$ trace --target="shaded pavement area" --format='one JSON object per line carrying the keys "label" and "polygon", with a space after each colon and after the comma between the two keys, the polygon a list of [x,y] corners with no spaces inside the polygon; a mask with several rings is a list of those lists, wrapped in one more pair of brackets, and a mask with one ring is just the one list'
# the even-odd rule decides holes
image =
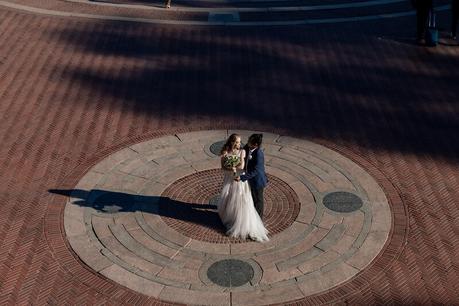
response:
{"label": "shaded pavement area", "polygon": [[[353,160],[364,160],[383,173],[400,195],[410,218],[406,243],[400,255],[388,266],[381,266],[378,277],[366,280],[349,295],[323,298],[319,294],[315,304],[360,305],[411,305],[426,304],[459,305],[459,135],[459,48],[455,42],[445,39],[435,48],[418,47],[413,44],[414,16],[399,18],[321,25],[277,27],[201,27],[134,23],[45,16],[0,7],[0,304],[58,305],[63,304],[164,304],[159,300],[136,293],[92,271],[79,260],[65,241],[62,219],[51,218],[48,213],[49,208],[66,205],[66,197],[47,190],[71,190],[88,169],[98,161],[115,151],[146,139],[188,131],[235,128],[264,131],[302,138],[333,148]],[[449,17],[446,11],[439,16],[442,30],[447,28]],[[54,249],[52,239],[62,239],[65,247]]]}

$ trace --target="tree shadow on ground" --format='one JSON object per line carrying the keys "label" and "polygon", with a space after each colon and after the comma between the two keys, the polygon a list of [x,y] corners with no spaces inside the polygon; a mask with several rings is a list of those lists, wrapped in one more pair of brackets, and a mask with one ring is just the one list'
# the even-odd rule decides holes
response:
{"label": "tree shadow on ground", "polygon": [[155,214],[162,217],[175,219],[194,224],[225,234],[225,228],[220,219],[218,214],[216,205],[206,204],[187,203],[175,200],[167,197],[138,195],[121,192],[95,189],[90,190],[74,189],[50,189],[48,192],[73,198],[78,200],[72,202],[73,205],[92,208],[98,213],[110,215],[116,213],[135,212],[137,211],[147,213]]}
{"label": "tree shadow on ground", "polygon": [[[159,26],[136,23],[105,22],[98,24],[82,24],[49,34],[74,47],[84,56],[97,59],[77,65],[63,68],[62,75],[73,83],[80,83],[86,95],[104,97],[99,107],[121,108],[123,112],[131,112],[149,117],[152,122],[172,121],[184,126],[198,122],[238,122],[242,128],[261,126],[284,130],[293,136],[323,139],[353,144],[372,150],[386,150],[435,155],[457,162],[459,117],[459,69],[459,58],[457,48],[442,47],[434,50],[378,39],[379,33],[370,26],[356,30],[356,25],[304,27],[230,28]],[[395,20],[387,30],[389,38],[395,34],[407,37],[413,28],[401,28],[409,18]]]}

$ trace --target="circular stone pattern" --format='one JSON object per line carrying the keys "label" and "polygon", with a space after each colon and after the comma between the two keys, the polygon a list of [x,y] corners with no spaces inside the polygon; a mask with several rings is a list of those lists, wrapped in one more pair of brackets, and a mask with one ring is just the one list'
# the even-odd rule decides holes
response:
{"label": "circular stone pattern", "polygon": [[227,259],[216,262],[210,266],[207,272],[207,277],[214,283],[220,286],[225,287],[238,287],[243,285],[247,283],[253,279],[254,273],[253,269],[250,264],[244,262],[244,261],[232,259]]}
{"label": "circular stone pattern", "polygon": [[359,210],[363,205],[362,200],[357,196],[351,193],[347,192],[333,192],[326,195],[323,200],[323,204],[329,209],[333,211],[342,213],[353,212]]}
{"label": "circular stone pattern", "polygon": [[[397,256],[399,248],[393,246],[394,236],[391,224],[396,224],[399,230],[406,225],[402,204],[389,183],[378,173],[378,182],[363,168],[337,152],[309,141],[264,132],[265,166],[269,182],[265,192],[264,222],[270,233],[270,241],[263,243],[228,238],[218,216],[216,208],[223,178],[219,158],[211,152],[212,145],[225,140],[231,133],[238,133],[245,142],[254,131],[217,130],[192,132],[162,137],[132,145],[110,155],[93,166],[82,178],[71,192],[63,214],[65,233],[70,245],[80,260],[96,272],[113,281],[148,296],[164,301],[182,304],[238,305],[282,304],[301,299],[310,299],[309,304],[320,294],[325,295],[332,291],[335,297],[350,294],[349,290],[372,278],[372,262],[377,257],[379,272]],[[381,181],[386,188],[396,211],[392,213],[388,199],[380,185]],[[334,288],[345,282],[353,283],[352,286]],[[56,191],[58,195],[69,191]]]}
{"label": "circular stone pattern", "polygon": [[[208,203],[216,201],[216,194],[220,193],[223,180],[223,172],[219,169],[211,169],[187,176],[178,180],[165,189],[161,196],[160,214],[167,225],[186,236],[195,239],[215,243],[231,243],[246,242],[246,240],[232,238],[225,235],[226,230],[221,222],[217,212],[217,207]],[[298,197],[292,189],[285,182],[278,178],[268,174],[269,183],[264,192],[264,223],[269,232],[271,237],[287,228],[295,221],[300,209],[300,205]]]}

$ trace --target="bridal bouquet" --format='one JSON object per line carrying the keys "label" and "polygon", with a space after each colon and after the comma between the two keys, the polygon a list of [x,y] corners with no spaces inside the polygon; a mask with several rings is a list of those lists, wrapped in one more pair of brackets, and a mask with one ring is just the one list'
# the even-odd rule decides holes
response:
{"label": "bridal bouquet", "polygon": [[[232,169],[238,165],[239,165],[241,161],[239,156],[233,155],[228,155],[224,157],[223,166],[227,169]],[[236,173],[236,171],[232,171],[234,172],[235,175]]]}

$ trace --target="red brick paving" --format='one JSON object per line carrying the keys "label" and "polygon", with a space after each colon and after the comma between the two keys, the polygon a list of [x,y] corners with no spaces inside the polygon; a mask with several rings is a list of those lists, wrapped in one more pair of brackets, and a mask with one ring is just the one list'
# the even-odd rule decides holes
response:
{"label": "red brick paving", "polygon": [[[162,206],[160,214],[167,225],[186,236],[199,240],[216,243],[242,243],[250,240],[232,238],[225,235],[225,229],[219,218],[215,208],[208,208],[209,200],[220,193],[223,175],[220,169],[214,169],[200,172],[180,179],[168,186],[161,196],[173,200],[167,205]],[[290,226],[295,220],[300,210],[300,203],[298,197],[292,189],[284,182],[280,179],[270,175],[267,176],[270,182],[264,193],[264,198],[265,202],[263,222],[268,230],[270,236],[277,234]],[[188,204],[192,203],[193,207]]]}
{"label": "red brick paving", "polygon": [[[401,200],[393,204],[394,211],[408,209],[409,233],[401,233],[402,225],[395,223],[393,235],[407,235],[406,244],[384,250],[398,256],[387,262],[377,261],[357,278],[326,293],[293,303],[298,305],[330,303],[341,305],[429,304],[458,305],[459,279],[459,169],[458,165],[459,87],[459,47],[441,45],[435,49],[416,48],[406,38],[412,36],[414,21],[412,17],[357,24],[278,28],[202,28],[115,23],[41,16],[0,8],[0,158],[0,304],[95,304],[162,304],[122,287],[89,270],[76,258],[64,239],[60,213],[65,202],[65,197],[49,194],[46,190],[72,188],[87,168],[114,150],[150,137],[190,130],[235,127],[264,130],[306,138],[331,147],[362,165],[375,177],[382,175],[392,183],[384,190]],[[441,15],[442,27],[448,24],[447,15]]]}

